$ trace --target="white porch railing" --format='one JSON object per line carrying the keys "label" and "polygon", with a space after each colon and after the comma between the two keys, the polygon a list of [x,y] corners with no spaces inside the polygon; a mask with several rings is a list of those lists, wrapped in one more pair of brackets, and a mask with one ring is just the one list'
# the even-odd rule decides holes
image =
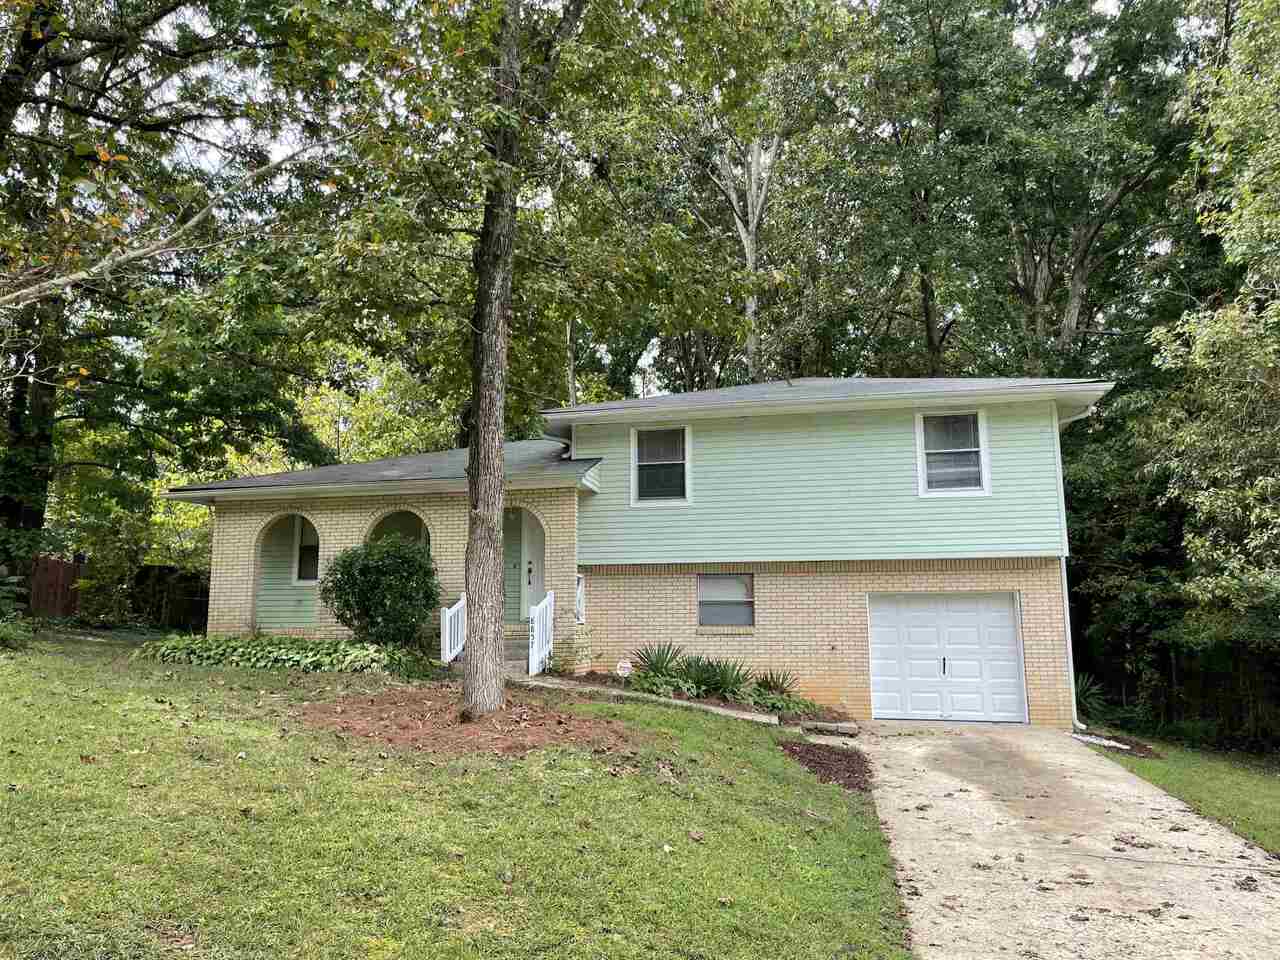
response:
{"label": "white porch railing", "polygon": [[449,607],[441,607],[440,614],[441,644],[441,658],[444,663],[450,663],[462,653],[466,641],[467,623],[466,595],[464,592],[455,604]]}
{"label": "white porch railing", "polygon": [[575,596],[575,621],[579,624],[585,624],[586,618],[585,576],[580,573],[576,575]]}
{"label": "white porch railing", "polygon": [[543,601],[529,609],[529,649],[528,672],[531,677],[542,673],[550,659],[553,647],[554,591],[548,591]]}

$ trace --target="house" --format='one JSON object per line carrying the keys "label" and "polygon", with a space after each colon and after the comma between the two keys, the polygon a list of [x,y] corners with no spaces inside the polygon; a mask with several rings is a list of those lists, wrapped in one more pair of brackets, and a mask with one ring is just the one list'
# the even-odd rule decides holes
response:
{"label": "house", "polygon": [[[527,649],[529,610],[536,605],[553,622],[555,653],[574,669],[609,669],[642,644],[672,640],[687,651],[741,659],[758,669],[789,669],[803,694],[861,717],[1008,721],[1068,726],[1075,711],[1064,574],[1068,546],[1059,444],[1061,426],[1084,415],[1112,384],[1078,379],[854,379],[804,379],[546,410],[547,438],[506,444],[505,599],[512,656]],[[316,580],[334,555],[351,545],[390,530],[429,542],[448,603],[463,593],[467,525],[465,449],[176,488],[168,496],[214,507],[210,632],[285,631],[329,637],[343,633],[316,598]]]}

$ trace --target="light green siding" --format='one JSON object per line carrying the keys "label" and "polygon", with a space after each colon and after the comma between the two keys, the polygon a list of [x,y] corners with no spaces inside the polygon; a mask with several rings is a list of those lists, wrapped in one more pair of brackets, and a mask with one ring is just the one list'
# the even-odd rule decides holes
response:
{"label": "light green siding", "polygon": [[294,560],[294,517],[285,517],[273,524],[263,537],[260,574],[256,597],[256,622],[259,629],[268,630],[312,625],[315,620],[316,588],[314,584],[293,584]]}
{"label": "light green siding", "polygon": [[522,528],[521,515],[518,508],[504,511],[503,547],[504,559],[504,620],[509,623],[515,623],[524,619],[521,614],[521,580]]}
{"label": "light green siding", "polygon": [[575,457],[604,457],[598,468],[601,492],[579,496],[578,562],[584,564],[946,558],[1065,554],[1053,406],[1048,403],[986,405],[992,494],[985,497],[919,497],[914,409],[691,421],[691,504],[631,504],[630,424],[578,425],[575,435]]}

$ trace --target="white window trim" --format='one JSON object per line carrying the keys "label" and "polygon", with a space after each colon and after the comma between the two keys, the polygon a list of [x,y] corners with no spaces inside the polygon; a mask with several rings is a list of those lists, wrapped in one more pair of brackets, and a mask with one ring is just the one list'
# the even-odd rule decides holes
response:
{"label": "white window trim", "polygon": [[[687,425],[670,425],[659,424],[651,426],[631,427],[630,432],[630,503],[632,507],[660,507],[685,506],[693,503],[692,436],[691,426]],[[684,429],[685,496],[681,498],[643,499],[638,498],[638,433],[659,430],[673,430]]]}
{"label": "white window trim", "polygon": [[307,586],[317,584],[319,579],[319,564],[317,561],[317,575],[315,579],[300,579],[300,560],[301,528],[304,517],[299,514],[295,514],[293,527],[292,568],[292,584],[296,586]]}
{"label": "white window trim", "polygon": [[[990,464],[990,447],[985,408],[951,410],[946,409],[917,411],[915,415],[916,448],[917,456],[917,495],[922,498],[976,497],[986,497],[992,494],[992,484]],[[925,417],[976,415],[978,420],[980,464],[982,487],[944,490],[929,490],[927,486],[927,472],[923,422]]]}

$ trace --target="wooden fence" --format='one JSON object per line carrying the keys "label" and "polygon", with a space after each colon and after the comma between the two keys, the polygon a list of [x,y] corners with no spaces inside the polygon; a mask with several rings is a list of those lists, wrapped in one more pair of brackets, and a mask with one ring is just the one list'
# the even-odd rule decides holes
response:
{"label": "wooden fence", "polygon": [[80,601],[75,583],[84,576],[85,564],[74,561],[68,561],[53,557],[42,556],[36,559],[30,578],[29,589],[30,610],[33,615],[48,617],[66,617],[76,614]]}

